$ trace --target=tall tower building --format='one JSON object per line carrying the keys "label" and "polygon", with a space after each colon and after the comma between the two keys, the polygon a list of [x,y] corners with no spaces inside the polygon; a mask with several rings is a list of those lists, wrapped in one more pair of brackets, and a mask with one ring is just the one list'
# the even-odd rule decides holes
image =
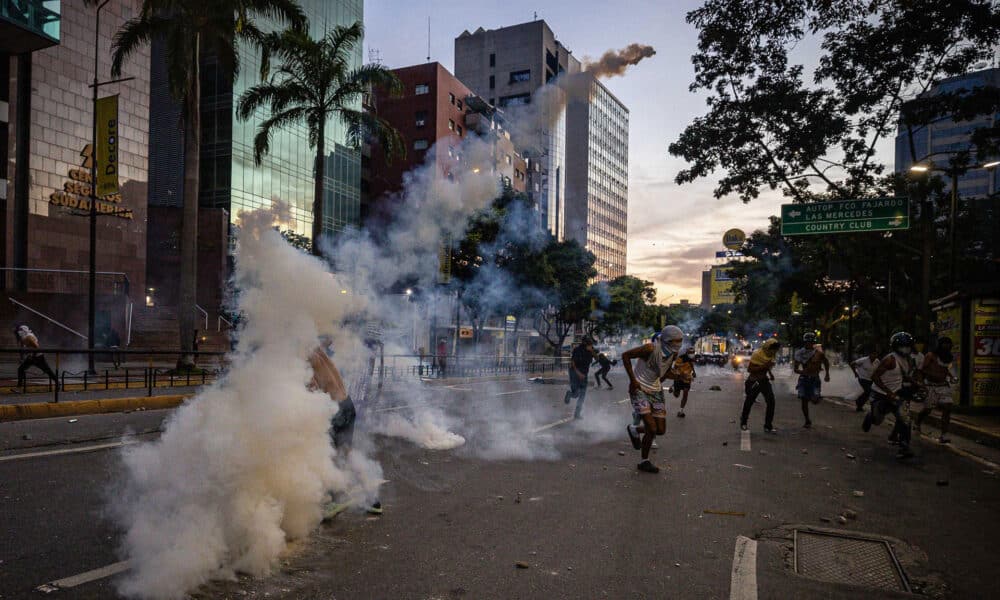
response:
{"label": "tall tower building", "polygon": [[560,43],[544,19],[492,30],[477,29],[473,34],[465,31],[455,39],[455,76],[475,93],[507,113],[519,125],[513,127],[514,141],[529,161],[528,193],[540,210],[542,223],[559,239],[566,238],[566,178],[567,172],[566,153],[567,120],[564,91],[554,86],[546,91],[545,102],[538,102],[539,96],[532,96],[538,89],[562,75],[581,72],[580,62]]}
{"label": "tall tower building", "polygon": [[575,239],[596,256],[597,280],[609,281],[626,274],[629,110],[598,80],[585,71],[572,77],[567,107],[566,237]]}

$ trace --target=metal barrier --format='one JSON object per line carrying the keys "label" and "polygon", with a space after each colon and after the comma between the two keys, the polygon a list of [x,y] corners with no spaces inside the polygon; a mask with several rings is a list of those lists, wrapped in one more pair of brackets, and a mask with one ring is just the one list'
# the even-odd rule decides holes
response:
{"label": "metal barrier", "polygon": [[412,355],[386,355],[379,367],[379,374],[383,379],[473,377],[554,372],[567,370],[570,364],[570,357],[558,357],[533,355],[511,356],[483,355],[449,355],[444,357],[443,366],[440,357]]}
{"label": "metal barrier", "polygon": [[[225,369],[223,358],[226,353],[208,351],[184,353],[178,351],[134,350],[111,348],[102,348],[93,350],[41,349],[0,349],[0,396],[9,393],[52,393],[53,401],[58,402],[60,393],[99,390],[143,390],[150,397],[154,389],[196,386],[214,382]],[[188,370],[179,370],[172,366],[182,354],[195,356],[196,368]],[[87,369],[87,356],[94,355],[96,369],[92,371]],[[43,363],[56,375],[55,380],[43,371]],[[31,356],[42,357],[29,363],[23,360]],[[21,365],[25,365],[24,378],[18,376]],[[80,371],[69,368],[74,362],[80,366]]]}

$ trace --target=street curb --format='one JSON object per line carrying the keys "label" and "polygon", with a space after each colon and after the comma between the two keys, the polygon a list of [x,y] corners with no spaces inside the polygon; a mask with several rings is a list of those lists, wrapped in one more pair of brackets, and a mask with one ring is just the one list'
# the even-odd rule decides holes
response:
{"label": "street curb", "polygon": [[183,403],[191,395],[185,394],[170,395],[72,401],[56,403],[36,403],[0,405],[0,422],[95,414],[122,412],[137,410],[154,410],[175,408]]}

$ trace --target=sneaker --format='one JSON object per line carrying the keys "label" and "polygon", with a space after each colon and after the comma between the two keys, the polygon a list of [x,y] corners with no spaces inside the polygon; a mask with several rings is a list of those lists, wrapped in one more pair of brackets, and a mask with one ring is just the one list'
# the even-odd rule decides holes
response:
{"label": "sneaker", "polygon": [[909,448],[905,447],[901,447],[897,453],[896,458],[900,460],[910,458],[914,456],[914,454]]}
{"label": "sneaker", "polygon": [[609,383],[607,386],[608,390],[612,390],[614,389]]}
{"label": "sneaker", "polygon": [[864,432],[868,432],[871,430],[873,418],[870,412],[863,418],[862,429]]}
{"label": "sneaker", "polygon": [[647,459],[642,461],[637,465],[637,469],[644,472],[653,473],[657,473],[661,470]]}
{"label": "sneaker", "polygon": [[634,449],[638,450],[641,449],[641,441],[640,437],[638,433],[633,425],[627,425],[626,429],[629,437]]}
{"label": "sneaker", "polygon": [[571,391],[567,391],[565,394],[564,399],[564,403],[568,405],[570,403],[571,397]]}
{"label": "sneaker", "polygon": [[741,431],[748,431],[748,424],[744,422],[745,423],[741,423],[740,426]]}
{"label": "sneaker", "polygon": [[951,442],[950,438],[948,438],[943,435],[941,435],[937,441],[941,444],[950,444]]}
{"label": "sneaker", "polygon": [[658,450],[659,448],[658,444],[654,441],[651,445],[651,449]]}
{"label": "sneaker", "polygon": [[811,429],[812,427],[812,425],[811,421],[806,421],[803,426],[803,428],[807,429]]}
{"label": "sneaker", "polygon": [[764,432],[768,434],[777,434],[777,430],[775,427],[771,426],[770,427],[766,426],[764,428]]}
{"label": "sneaker", "polygon": [[383,514],[382,504],[378,501],[375,501],[370,505],[366,507],[366,512],[373,515],[379,515]]}
{"label": "sneaker", "polygon": [[685,414],[683,410],[682,410],[677,413],[677,417],[680,418],[685,418]]}
{"label": "sneaker", "polygon": [[574,420],[582,420],[583,418],[582,414],[574,414]]}

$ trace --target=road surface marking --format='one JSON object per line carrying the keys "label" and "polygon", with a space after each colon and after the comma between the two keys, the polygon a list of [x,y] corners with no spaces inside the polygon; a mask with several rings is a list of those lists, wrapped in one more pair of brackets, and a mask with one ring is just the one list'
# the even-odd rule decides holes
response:
{"label": "road surface marking", "polygon": [[530,391],[529,389],[521,389],[523,390],[518,390],[509,392],[499,393],[495,394],[495,396],[503,396],[519,394],[524,393]]}
{"label": "road surface marking", "polygon": [[630,401],[630,399],[631,398],[627,397],[623,399],[619,401],[618,400],[618,404],[624,404]]}
{"label": "road surface marking", "polygon": [[736,540],[731,578],[730,600],[757,600],[756,564],[756,556],[757,542],[743,536],[738,536]]}
{"label": "road surface marking", "polygon": [[751,451],[750,430],[741,430],[741,451],[745,451],[747,452]]}
{"label": "road surface marking", "polygon": [[37,589],[46,593],[50,593],[59,589],[72,588],[87,583],[108,577],[127,571],[130,567],[130,561],[122,561],[110,565],[58,580],[37,587]]}
{"label": "road surface marking", "polygon": [[537,428],[530,433],[536,434],[546,430],[551,429],[560,425],[571,422],[575,419],[571,416],[572,417],[567,417]]}
{"label": "road surface marking", "polygon": [[49,456],[69,454],[90,452],[119,447],[136,442],[124,441],[107,443],[74,448],[70,448],[19,454],[4,456],[0,456],[0,462],[34,458]]}
{"label": "road surface marking", "polygon": [[473,391],[472,388],[462,387],[460,387],[456,385],[451,385],[447,386],[444,386],[444,389],[448,389],[458,391]]}

